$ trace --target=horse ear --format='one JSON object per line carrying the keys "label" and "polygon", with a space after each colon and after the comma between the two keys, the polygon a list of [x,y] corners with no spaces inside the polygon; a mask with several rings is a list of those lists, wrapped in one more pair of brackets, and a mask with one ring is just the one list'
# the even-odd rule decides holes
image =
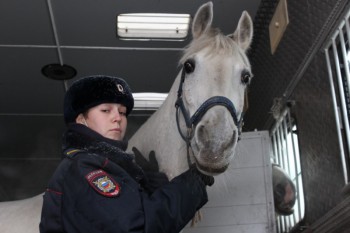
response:
{"label": "horse ear", "polygon": [[212,23],[213,17],[213,4],[212,2],[208,2],[208,3],[202,5],[197,11],[194,17],[192,25],[192,34],[194,39],[198,38],[200,36],[209,29]]}
{"label": "horse ear", "polygon": [[240,47],[244,50],[247,50],[249,47],[252,41],[253,33],[253,23],[250,16],[247,11],[243,11],[242,15],[241,16],[237,27],[235,31],[230,37],[232,37],[233,40],[237,42]]}

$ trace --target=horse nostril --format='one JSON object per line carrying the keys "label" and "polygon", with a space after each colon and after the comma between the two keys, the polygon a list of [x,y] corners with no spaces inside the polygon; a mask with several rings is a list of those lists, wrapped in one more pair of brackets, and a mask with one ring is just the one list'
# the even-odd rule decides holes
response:
{"label": "horse nostril", "polygon": [[209,143],[210,137],[209,138],[209,133],[204,124],[201,124],[197,126],[196,135],[198,139],[198,141],[202,143],[204,146]]}

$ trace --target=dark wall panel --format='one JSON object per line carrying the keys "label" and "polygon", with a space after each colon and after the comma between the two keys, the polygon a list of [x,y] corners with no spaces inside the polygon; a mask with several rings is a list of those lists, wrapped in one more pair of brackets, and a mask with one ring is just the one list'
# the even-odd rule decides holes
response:
{"label": "dark wall panel", "polygon": [[322,45],[325,39],[329,38],[332,28],[349,6],[348,0],[332,0],[328,1],[318,0],[306,1],[302,0],[288,1],[289,24],[276,52],[272,55],[270,49],[270,43],[268,27],[278,1],[274,0],[262,0],[260,7],[254,20],[254,42],[249,53],[254,77],[249,90],[249,100],[250,106],[245,118],[245,130],[268,130],[274,122],[270,109],[273,103],[274,98],[281,98],[285,101],[294,100],[295,104],[292,108],[292,112],[297,122],[302,170],[302,176],[304,183],[306,210],[305,221],[299,224],[309,226],[336,206],[342,199],[342,190],[344,186],[344,181],[337,138],[335,120],[328,77]]}
{"label": "dark wall panel", "polygon": [[63,117],[59,115],[47,116],[33,116],[10,115],[8,116],[0,116],[0,139],[1,143],[0,158],[0,201],[20,199],[33,196],[44,191],[47,183],[51,175],[55,169],[61,158],[61,143],[62,133],[64,128]]}
{"label": "dark wall panel", "polygon": [[292,109],[297,122],[302,167],[306,207],[306,224],[308,225],[314,222],[321,217],[337,204],[341,201],[342,189],[344,186],[339,147],[337,139],[336,127],[331,96],[331,92],[327,73],[324,67],[326,66],[325,61],[324,54],[319,53],[307,70],[303,78],[299,83],[292,96],[296,103]]}

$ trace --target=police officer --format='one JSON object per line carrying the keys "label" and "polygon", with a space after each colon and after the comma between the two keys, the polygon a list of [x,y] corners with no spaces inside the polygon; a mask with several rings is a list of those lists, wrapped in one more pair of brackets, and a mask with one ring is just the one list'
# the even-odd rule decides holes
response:
{"label": "police officer", "polygon": [[106,232],[143,232],[154,233],[161,232],[168,233],[181,231],[194,215],[207,201],[206,185],[212,185],[214,181],[213,177],[203,175],[193,165],[189,170],[154,190],[147,189],[148,180],[143,170],[134,161],[134,155],[125,152],[128,143],[123,140],[127,124],[127,117],[133,108],[134,102],[130,89],[124,79],[108,76],[99,75],[86,77],[74,82],[65,95],[64,104],[64,116],[67,128],[63,138],[63,159],[50,180],[45,193],[40,225],[40,232],[97,233]]}

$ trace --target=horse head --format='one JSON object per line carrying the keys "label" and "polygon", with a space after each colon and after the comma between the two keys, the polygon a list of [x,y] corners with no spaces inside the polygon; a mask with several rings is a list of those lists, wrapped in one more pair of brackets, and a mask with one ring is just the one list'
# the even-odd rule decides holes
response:
{"label": "horse head", "polygon": [[213,2],[208,2],[199,8],[192,22],[192,32],[193,40],[185,50],[181,61],[182,68],[178,91],[178,97],[176,102],[177,112],[177,123],[180,134],[187,143],[191,155],[188,162],[195,162],[199,170],[206,174],[215,175],[224,172],[227,168],[233,156],[242,128],[246,88],[252,77],[250,64],[245,52],[249,47],[252,40],[253,32],[252,20],[247,12],[243,12],[234,33],[227,35],[222,34],[218,29],[212,28],[213,12]]}
{"label": "horse head", "polygon": [[287,216],[293,214],[294,212],[294,206],[296,202],[297,197],[296,194],[296,188],[292,180],[286,172],[281,167],[276,164],[272,164],[272,174],[274,203],[275,209],[276,214]]}

